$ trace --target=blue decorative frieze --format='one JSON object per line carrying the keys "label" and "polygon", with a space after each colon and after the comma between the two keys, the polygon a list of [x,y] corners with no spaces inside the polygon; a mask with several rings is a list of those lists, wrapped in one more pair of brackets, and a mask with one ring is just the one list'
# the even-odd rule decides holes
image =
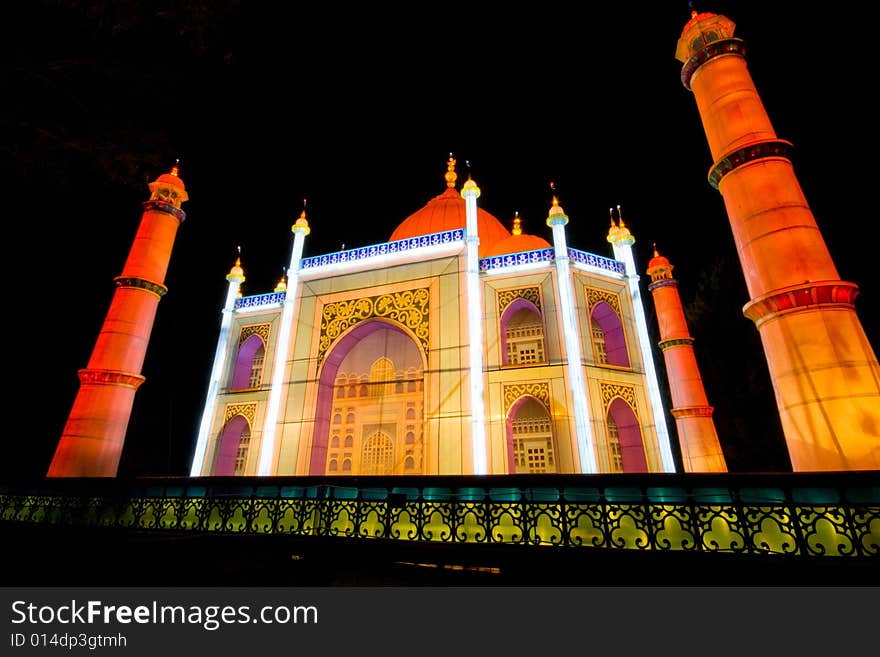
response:
{"label": "blue decorative frieze", "polygon": [[452,243],[464,240],[464,229],[458,229],[368,246],[351,249],[302,259],[299,267],[304,270],[323,266],[356,261],[388,254],[400,253],[420,248]]}
{"label": "blue decorative frieze", "polygon": [[554,254],[554,248],[544,248],[535,250],[480,259],[479,263],[480,271],[483,272],[496,269],[541,262],[549,262],[553,260]]}
{"label": "blue decorative frieze", "polygon": [[621,275],[625,275],[625,265],[623,262],[570,248],[569,247],[568,252],[570,260],[577,263],[595,267],[617,273]]}
{"label": "blue decorative frieze", "polygon": [[234,305],[234,309],[254,309],[263,306],[282,303],[285,300],[286,292],[273,292],[264,294],[247,296],[237,299]]}

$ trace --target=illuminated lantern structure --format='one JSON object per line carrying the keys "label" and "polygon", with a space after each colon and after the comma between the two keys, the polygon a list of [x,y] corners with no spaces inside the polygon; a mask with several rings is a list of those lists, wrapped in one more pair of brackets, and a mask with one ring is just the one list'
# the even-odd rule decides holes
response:
{"label": "illuminated lantern structure", "polygon": [[647,270],[652,282],[649,287],[652,294],[661,338],[659,345],[663,353],[669,382],[672,405],[670,411],[675,420],[685,472],[726,472],[727,468],[712,416],[713,408],[709,405],[693,349],[693,339],[690,335],[678,290],[678,284],[672,275],[673,266],[666,257],[659,254],[655,245],[654,256],[650,261]]}
{"label": "illuminated lantern structure", "polygon": [[777,137],[746,66],[744,43],[734,36],[734,22],[718,14],[693,12],[678,41],[676,58],[684,63],[680,77],[685,87],[693,92],[713,160],[708,180],[723,196],[750,298],[743,311],[757,326],[766,356],[793,470],[880,470],[880,368],[854,308],[857,285],[841,280],[797,179],[790,160],[791,144]]}
{"label": "illuminated lantern structure", "polygon": [[268,293],[238,297],[243,271],[232,276],[191,470],[191,475],[402,475],[633,472],[673,472],[674,468],[630,247],[621,241],[620,257],[610,258],[569,248],[564,230],[569,220],[555,196],[547,220],[554,242],[524,232],[522,217],[515,216],[512,231],[479,205],[480,189],[470,177],[460,187],[452,155],[445,170],[446,189],[400,223],[384,243],[310,257],[301,255],[310,227],[304,211],[293,227],[292,254],[283,285]]}
{"label": "illuminated lantern structure", "polygon": [[177,229],[186,217],[180,205],[189,198],[175,165],[169,173],[161,175],[149,185],[151,196],[146,203],[140,224],[121,275],[115,279],[116,288],[108,312],[87,366],[79,371],[80,387],[48,471],[48,477],[112,477],[116,475],[136,391],[144,379],[141,372],[159,301],[167,291],[164,282]]}

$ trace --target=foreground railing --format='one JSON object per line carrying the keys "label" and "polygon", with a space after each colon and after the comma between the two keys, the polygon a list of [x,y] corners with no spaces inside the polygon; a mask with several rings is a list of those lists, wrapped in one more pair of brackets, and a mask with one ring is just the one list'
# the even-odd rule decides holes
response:
{"label": "foreground railing", "polygon": [[4,525],[39,525],[125,529],[141,531],[273,534],[452,543],[514,544],[642,550],[864,558],[880,557],[880,474],[874,473],[813,473],[802,475],[568,475],[461,477],[207,478],[169,478],[126,481],[110,479],[56,479],[28,485],[0,485],[0,522]]}

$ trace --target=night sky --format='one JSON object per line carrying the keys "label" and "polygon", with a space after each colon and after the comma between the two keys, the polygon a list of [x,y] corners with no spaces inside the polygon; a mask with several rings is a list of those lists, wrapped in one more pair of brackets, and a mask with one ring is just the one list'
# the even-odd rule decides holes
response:
{"label": "night sky", "polygon": [[[482,192],[480,204],[507,225],[518,210],[527,232],[551,239],[546,222],[552,180],[570,221],[567,231],[570,246],[609,257],[607,208],[619,204],[634,235],[637,265],[644,271],[654,243],[673,262],[728,465],[734,471],[790,471],[758,333],[740,310],[748,299],[721,196],[706,181],[711,159],[692,95],[680,83],[674,46],[691,12],[686,1],[641,3],[544,3],[479,9],[455,3],[392,8],[372,3],[277,11],[278,3],[60,0],[18,3],[8,11],[0,82],[6,271],[7,414],[13,418],[3,462],[4,476],[42,477],[45,473],[78,388],[77,370],[86,365],[148,197],[147,185],[180,158],[180,173],[190,194],[165,283],[170,291],[160,304],[120,468],[120,475],[187,474],[205,396],[229,270],[241,245],[246,295],[271,291],[290,255],[291,227],[307,197],[311,235],[305,240],[305,257],[386,241],[398,223],[444,189],[445,160],[453,151],[463,175],[466,159]],[[866,99],[876,81],[876,56],[852,4],[833,11],[814,2],[698,2],[697,9],[728,15],[745,41],[749,68],[779,137],[794,142],[793,165],[842,278],[861,286],[856,308],[876,352],[880,346],[880,283],[875,264],[880,246],[866,234],[875,218],[873,153],[878,147],[875,105]],[[650,328],[657,335],[646,275],[641,276]],[[658,371],[665,385],[665,368],[657,349]]]}

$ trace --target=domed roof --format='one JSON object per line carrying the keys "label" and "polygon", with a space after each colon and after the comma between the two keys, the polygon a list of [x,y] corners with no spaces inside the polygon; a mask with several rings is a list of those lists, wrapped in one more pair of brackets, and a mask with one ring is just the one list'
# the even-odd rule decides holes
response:
{"label": "domed roof", "polygon": [[504,255],[548,248],[552,245],[544,239],[534,235],[521,234],[519,235],[513,235],[493,245],[487,252],[486,257]]}
{"label": "domed roof", "polygon": [[529,251],[542,249],[551,247],[550,243],[540,237],[523,233],[521,226],[521,220],[517,211],[513,223],[513,227],[511,236],[494,244],[487,252],[487,256],[498,256]]}
{"label": "domed roof", "polygon": [[[443,193],[433,198],[423,207],[412,214],[399,224],[390,237],[389,241],[398,240],[457,229],[466,227],[466,207],[464,198],[452,187],[448,187]],[[489,249],[499,242],[512,236],[494,215],[478,207],[477,209],[479,244],[479,257],[487,257]]]}

